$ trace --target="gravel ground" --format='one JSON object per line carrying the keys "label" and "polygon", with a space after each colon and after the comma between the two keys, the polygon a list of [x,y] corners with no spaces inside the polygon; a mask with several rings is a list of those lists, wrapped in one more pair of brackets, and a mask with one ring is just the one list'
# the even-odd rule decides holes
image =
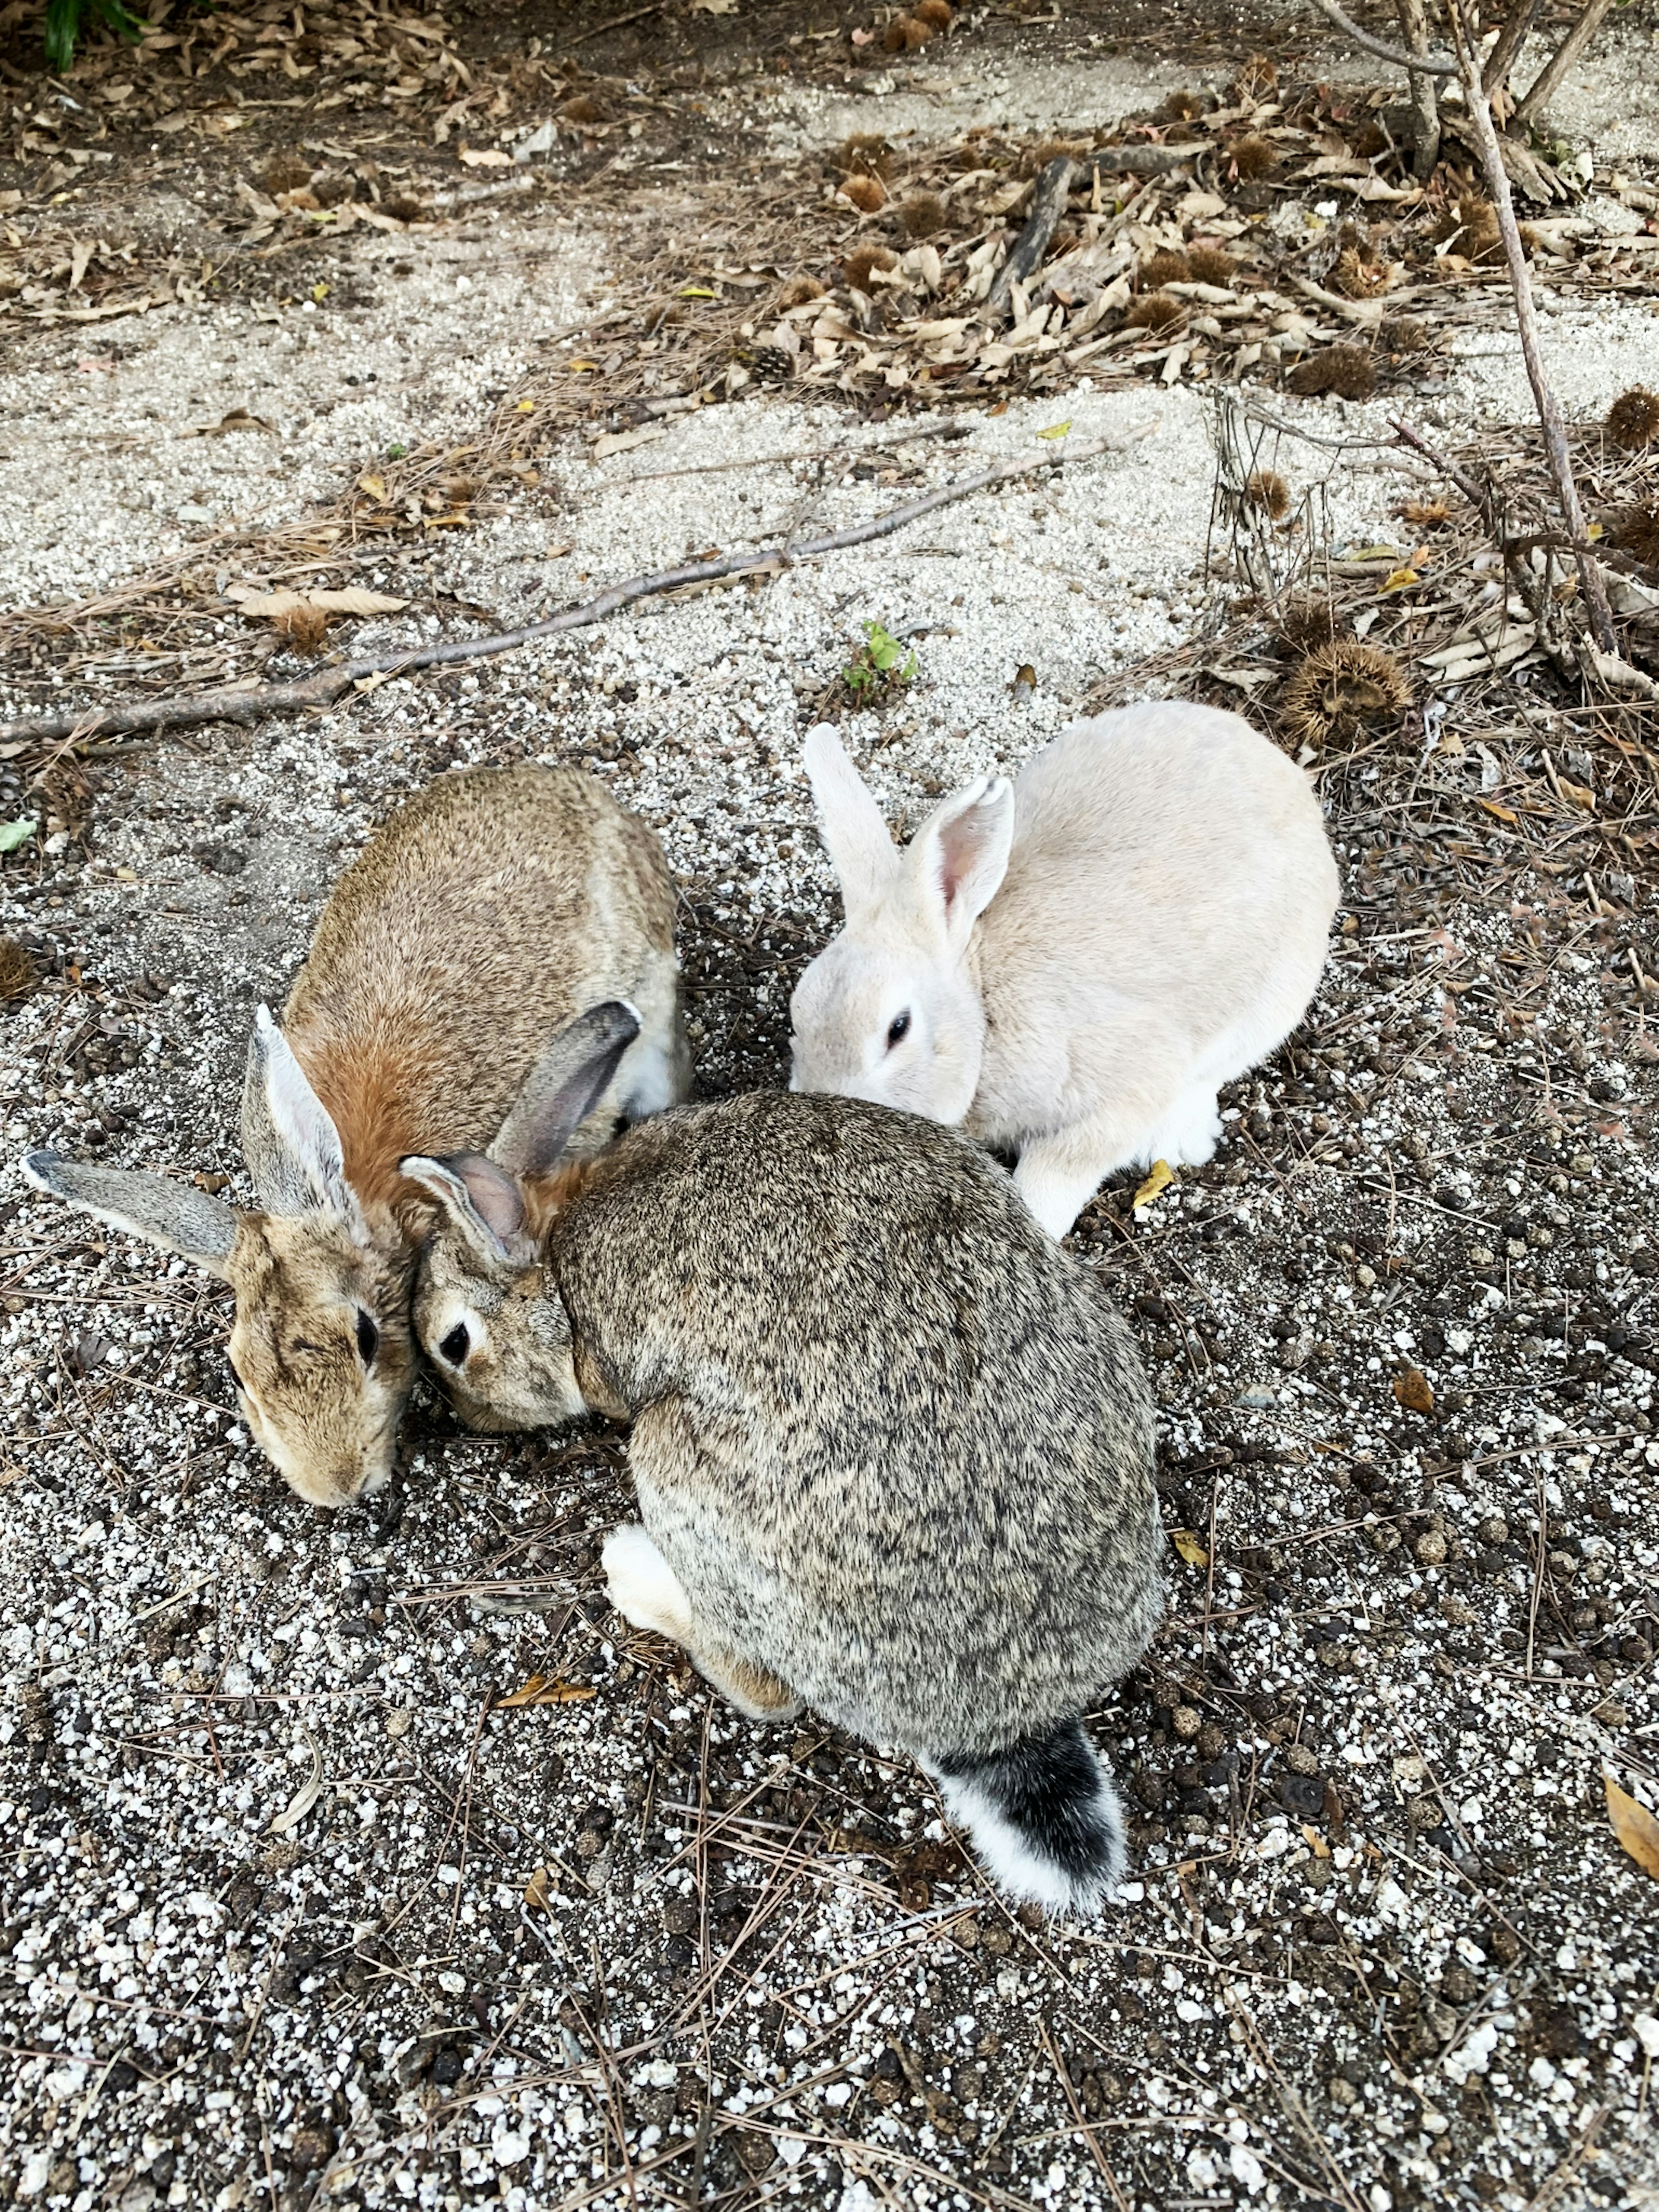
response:
{"label": "gravel ground", "polygon": [[[1590,880],[1501,831],[1455,754],[1333,765],[1322,780],[1347,890],[1327,987],[1295,1045],[1231,1097],[1222,1152],[1138,1215],[1127,1186],[1102,1194],[1075,1239],[1137,1322],[1162,1407],[1165,1517],[1182,1534],[1165,1636],[1097,1721],[1134,1810],[1133,1881],[1098,1926],[1071,1929],[1006,1913],[964,1860],[915,1772],[813,1723],[754,1728],[605,1607],[596,1546],[630,1504],[623,1438],[472,1440],[426,1402],[394,1487],[368,1510],[322,1516],[284,1492],[235,1422],[221,1295],[187,1270],[76,1222],[0,1171],[3,1317],[0,1975],[0,2191],[50,2208],[741,2204],[1134,2207],[1656,2204],[1647,2075],[1659,2048],[1659,1890],[1609,1832],[1603,1774],[1656,1807],[1655,1073],[1651,887],[1619,848]],[[933,437],[774,398],[702,412],[629,453],[556,455],[549,491],[464,538],[361,574],[520,617],[685,552],[831,527],[1037,444],[1056,421],[1115,450],[800,570],[648,606],[600,631],[356,699],[347,711],[157,746],[99,766],[90,805],[0,879],[0,921],[49,974],[0,1030],[7,1160],[34,1144],[240,1182],[234,1106],[252,1004],[281,994],[337,870],[401,793],[450,766],[529,757],[589,765],[660,830],[684,892],[683,952],[702,1088],[781,1081],[792,974],[836,924],[798,751],[868,618],[913,634],[915,681],[844,726],[896,822],[991,759],[1016,765],[1103,685],[1190,636],[1200,613],[1212,462],[1196,395],[1080,389]],[[605,276],[602,242],[489,221],[474,234],[471,294],[418,273],[429,315],[366,307],[353,336],[271,348],[268,395],[183,315],[113,380],[121,434],[145,404],[175,428],[246,404],[289,437],[356,361],[399,358],[446,425]],[[101,586],[161,545],[174,489],[167,447],[17,530],[13,588],[27,596]],[[1631,773],[1611,747],[1522,691],[1482,792],[1534,788],[1551,758],[1624,820]],[[291,513],[404,414],[349,420],[343,403],[285,483],[254,437],[208,441],[229,507],[264,496]],[[1567,301],[1549,328],[1571,410],[1602,410],[1655,325],[1639,301],[1590,315]],[[1452,432],[1519,410],[1511,358],[1458,360],[1431,405]],[[1332,479],[1335,542],[1376,537],[1406,482],[1389,462]],[[37,422],[79,370],[31,358],[7,392]],[[520,239],[543,245],[533,331],[514,331]],[[425,611],[358,635],[361,650],[440,622]],[[542,1610],[509,1611],[489,1584],[528,1577]],[[1412,810],[1427,793],[1459,831],[1430,837]],[[1366,412],[1326,402],[1308,421],[1364,429]],[[493,1706],[538,1675],[554,1702]],[[122,495],[164,484],[146,523]]]}

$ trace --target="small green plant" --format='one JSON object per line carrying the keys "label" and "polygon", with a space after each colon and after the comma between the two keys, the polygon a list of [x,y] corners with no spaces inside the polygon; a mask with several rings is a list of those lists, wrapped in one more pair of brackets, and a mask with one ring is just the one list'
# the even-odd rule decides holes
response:
{"label": "small green plant", "polygon": [[145,26],[118,0],[49,0],[45,21],[44,47],[47,67],[56,75],[63,75],[72,64],[77,38],[89,17],[98,20],[129,43],[137,43]]}
{"label": "small green plant", "polygon": [[842,684],[856,700],[866,700],[891,686],[908,683],[918,671],[915,651],[909,651],[878,621],[869,619],[863,623],[866,642],[842,672]]}

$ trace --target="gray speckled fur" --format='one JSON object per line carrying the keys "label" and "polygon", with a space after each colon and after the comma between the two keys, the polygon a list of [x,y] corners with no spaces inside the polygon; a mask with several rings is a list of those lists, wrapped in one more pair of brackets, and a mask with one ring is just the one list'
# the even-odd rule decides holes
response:
{"label": "gray speckled fur", "polygon": [[701,1638],[767,1668],[826,1716],[868,1736],[926,1753],[991,1752],[1083,1710],[1150,1642],[1162,1605],[1151,1402],[1127,1330],[1084,1267],[1042,1234],[1000,1170],[944,1127],[849,1098],[760,1094],[671,1112],[628,1133],[553,1224],[545,1252],[584,1358],[635,1419],[631,1457],[645,1523],[691,1597]]}

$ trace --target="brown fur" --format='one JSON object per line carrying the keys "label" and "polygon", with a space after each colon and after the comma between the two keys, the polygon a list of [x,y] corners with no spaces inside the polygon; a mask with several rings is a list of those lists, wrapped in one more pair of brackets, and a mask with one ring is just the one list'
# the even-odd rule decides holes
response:
{"label": "brown fur", "polygon": [[406,1153],[446,1154],[488,1142],[556,1025],[580,1007],[549,1007],[545,994],[526,985],[545,970],[550,947],[574,928],[591,886],[559,873],[557,855],[590,842],[623,890],[615,924],[629,940],[672,945],[673,894],[653,832],[619,811],[600,784],[580,772],[518,767],[442,780],[404,805],[339,881],[282,1017],[289,1042],[340,1133],[349,1181],[365,1204],[409,1202],[396,1162]]}

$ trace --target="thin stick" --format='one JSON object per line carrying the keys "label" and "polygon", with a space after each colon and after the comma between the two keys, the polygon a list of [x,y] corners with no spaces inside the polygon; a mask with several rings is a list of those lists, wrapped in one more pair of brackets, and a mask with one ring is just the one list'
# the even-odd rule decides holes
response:
{"label": "thin stick", "polygon": [[1516,119],[1529,123],[1553,96],[1567,73],[1575,64],[1609,9],[1611,0],[1589,0],[1582,15],[1516,108]]}
{"label": "thin stick", "polygon": [[665,0],[652,0],[652,3],[610,19],[579,33],[568,42],[572,45],[578,45],[606,33],[663,12]]}
{"label": "thin stick", "polygon": [[1013,284],[1024,283],[1039,266],[1065,209],[1076,166],[1068,156],[1060,155],[1048,163],[1038,175],[1028,220],[994,282],[987,299],[986,314],[999,319],[1008,312]]}
{"label": "thin stick", "polygon": [[1128,2203],[1104,2154],[1097,2136],[1085,2119],[1072,2084],[1068,2070],[1048,2025],[1039,2022],[1039,2031],[1078,2128],[1094,2160],[1109,2194],[1119,2212],[1129,2212]]}
{"label": "thin stick", "polygon": [[[1418,70],[1408,75],[1409,94],[1413,115],[1413,174],[1425,183],[1432,175],[1438,156],[1441,132],[1437,92],[1432,74]],[[1419,57],[1429,52],[1429,33],[1425,0],[1395,0],[1396,10],[1407,46]],[[1541,0],[1528,0],[1533,8],[1541,4]]]}
{"label": "thin stick", "polygon": [[1587,548],[1584,516],[1572,472],[1560,409],[1545,369],[1530,276],[1514,211],[1511,191],[1489,104],[1462,13],[1461,0],[1452,0],[1449,10],[1467,110],[1480,154],[1507,259],[1522,352],[1543,429],[1547,459],[1569,534],[1595,642],[1601,652],[1617,657],[1618,648],[1601,573]]}
{"label": "thin stick", "polygon": [[1068,453],[1048,453],[981,471],[849,528],[781,548],[769,548],[643,574],[609,588],[585,603],[517,629],[413,649],[400,649],[352,661],[294,683],[247,690],[228,689],[175,700],[21,719],[0,726],[0,743],[45,743],[78,734],[161,730],[223,720],[251,725],[269,714],[326,707],[353,684],[383,677],[509,652],[535,640],[596,624],[641,599],[702,583],[813,558],[890,535],[950,503],[1008,481],[1115,450],[1117,441],[1097,441]]}
{"label": "thin stick", "polygon": [[1208,149],[1207,142],[1194,141],[1171,145],[1127,145],[1098,149],[1089,157],[1088,167],[1096,178],[1126,173],[1148,178],[1165,174],[1191,165]]}
{"label": "thin stick", "polygon": [[1544,0],[1511,0],[1510,10],[1486,61],[1482,73],[1482,83],[1489,94],[1504,86],[1511,68],[1541,9]]}
{"label": "thin stick", "polygon": [[1315,6],[1341,32],[1364,49],[1411,72],[1432,76],[1451,76],[1458,73],[1457,59],[1443,54],[1413,54],[1376,38],[1357,24],[1334,0],[1314,0]]}

